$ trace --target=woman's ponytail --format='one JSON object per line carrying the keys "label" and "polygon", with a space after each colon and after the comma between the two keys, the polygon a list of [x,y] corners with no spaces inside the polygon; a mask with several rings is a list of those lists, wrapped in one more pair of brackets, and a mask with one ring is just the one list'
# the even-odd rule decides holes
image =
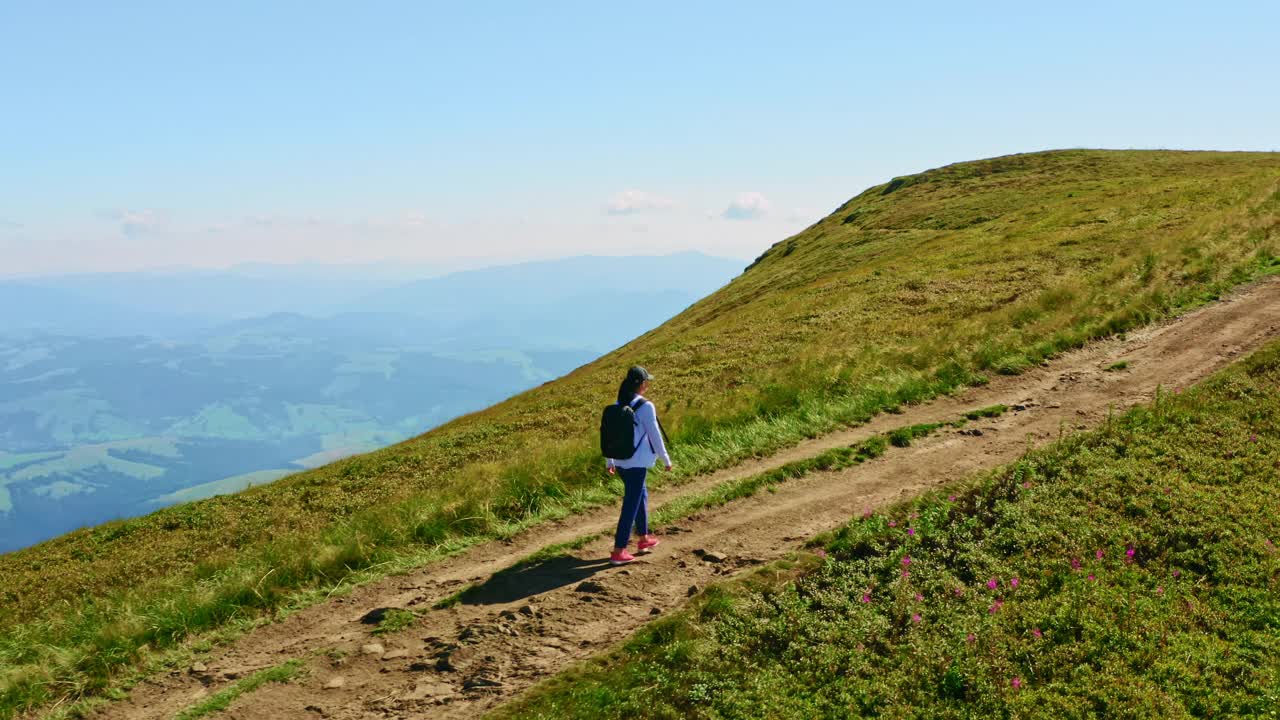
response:
{"label": "woman's ponytail", "polygon": [[653,376],[646,369],[640,366],[633,366],[628,370],[627,374],[619,387],[617,399],[619,404],[628,405],[634,400],[641,386]]}
{"label": "woman's ponytail", "polygon": [[618,404],[623,405],[629,405],[635,398],[639,385],[632,377],[627,377],[621,383],[618,390],[617,399]]}

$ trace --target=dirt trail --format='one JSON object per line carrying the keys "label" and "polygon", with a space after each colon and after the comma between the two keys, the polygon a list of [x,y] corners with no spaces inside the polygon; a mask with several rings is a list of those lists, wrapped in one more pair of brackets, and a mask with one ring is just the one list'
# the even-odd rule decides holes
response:
{"label": "dirt trail", "polygon": [[[215,653],[204,672],[174,672],[137,686],[129,699],[103,707],[96,718],[167,718],[250,672],[295,658],[305,658],[310,671],[302,680],[266,686],[236,701],[223,716],[248,720],[267,718],[473,718],[576,661],[616,643],[658,615],[680,606],[696,588],[781,556],[815,534],[839,526],[862,511],[1018,458],[1032,441],[1038,445],[1104,420],[1111,406],[1118,411],[1151,398],[1157,386],[1172,389],[1192,384],[1280,334],[1280,279],[1248,286],[1221,302],[1121,339],[1097,343],[1015,377],[997,377],[987,385],[801,444],[765,459],[745,463],[684,485],[652,492],[653,505],[908,424],[954,420],[965,411],[1000,403],[1016,408],[998,418],[969,423],[962,431],[948,428],[865,464],[837,472],[817,473],[667,527],[658,551],[624,568],[610,568],[604,560],[611,542],[604,538],[576,554],[517,571],[499,572],[540,547],[613,526],[617,508],[607,507],[532,530],[510,543],[493,542],[407,575],[388,578],[255,631]],[[371,635],[370,614],[386,608],[425,608],[470,582],[485,581],[464,603],[447,610],[431,610],[402,632],[378,638]],[[1120,360],[1129,363],[1123,371],[1104,370]],[[714,563],[702,550],[724,557]]]}

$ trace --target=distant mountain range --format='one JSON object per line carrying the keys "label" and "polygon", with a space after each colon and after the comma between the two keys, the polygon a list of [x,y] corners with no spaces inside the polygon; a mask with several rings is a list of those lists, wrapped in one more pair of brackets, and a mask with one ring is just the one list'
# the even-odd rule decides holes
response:
{"label": "distant mountain range", "polygon": [[[568,312],[572,322],[591,299],[603,296],[625,297],[622,302],[656,302],[656,309],[671,314],[719,287],[739,271],[744,263],[690,252],[665,256],[621,257],[589,256],[485,268],[408,281],[405,274],[380,266],[355,266],[347,275],[334,266],[248,266],[221,271],[209,270],[94,274],[0,280],[0,333],[32,330],[99,337],[127,335],[198,338],[234,321],[291,313],[320,319],[346,315],[413,316],[432,320],[431,328],[473,334],[479,322],[496,322],[490,336],[509,337],[507,329],[523,330],[529,321],[546,328],[540,317]],[[591,344],[603,350],[615,345],[606,341]],[[578,333],[559,333],[576,342]]]}
{"label": "distant mountain range", "polygon": [[223,273],[127,274],[0,282],[0,553],[79,527],[272,480],[288,473],[392,443],[561,375],[660,324],[738,274],[742,262],[687,254],[662,257],[575,258],[472,271],[403,283],[401,278],[363,276],[339,283],[325,296],[315,271],[282,290],[232,272]]}

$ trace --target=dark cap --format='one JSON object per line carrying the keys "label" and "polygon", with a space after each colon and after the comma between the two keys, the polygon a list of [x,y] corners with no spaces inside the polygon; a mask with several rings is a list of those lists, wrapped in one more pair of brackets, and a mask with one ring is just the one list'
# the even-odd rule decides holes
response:
{"label": "dark cap", "polygon": [[653,379],[654,376],[647,371],[644,367],[636,365],[630,368],[627,374],[626,381],[638,386],[642,382]]}

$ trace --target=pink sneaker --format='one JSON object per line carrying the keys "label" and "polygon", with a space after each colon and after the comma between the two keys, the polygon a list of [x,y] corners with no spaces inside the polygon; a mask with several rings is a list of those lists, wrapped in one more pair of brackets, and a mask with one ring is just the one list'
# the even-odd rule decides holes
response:
{"label": "pink sneaker", "polygon": [[624,549],[622,550],[616,550],[612,552],[609,559],[609,563],[614,566],[624,565],[633,561],[636,558]]}
{"label": "pink sneaker", "polygon": [[638,541],[638,554],[646,554],[648,553],[661,542],[658,538],[652,535],[649,535],[642,538]]}

